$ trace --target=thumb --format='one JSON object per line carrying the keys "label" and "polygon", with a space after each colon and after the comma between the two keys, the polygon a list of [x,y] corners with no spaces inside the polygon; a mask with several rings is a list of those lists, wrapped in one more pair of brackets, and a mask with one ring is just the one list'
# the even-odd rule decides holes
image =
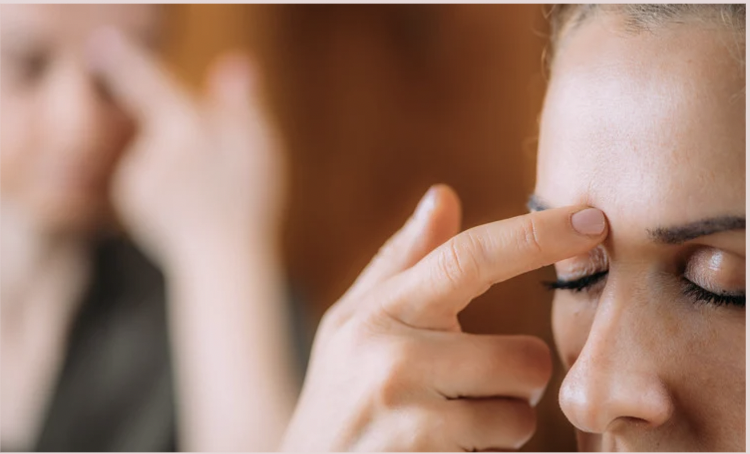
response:
{"label": "thumb", "polygon": [[376,255],[366,267],[346,294],[348,296],[369,290],[370,288],[413,266],[429,253],[459,232],[461,220],[461,204],[458,196],[453,189],[446,185],[441,184],[432,186],[422,198],[413,214],[401,229],[394,234],[380,249]]}

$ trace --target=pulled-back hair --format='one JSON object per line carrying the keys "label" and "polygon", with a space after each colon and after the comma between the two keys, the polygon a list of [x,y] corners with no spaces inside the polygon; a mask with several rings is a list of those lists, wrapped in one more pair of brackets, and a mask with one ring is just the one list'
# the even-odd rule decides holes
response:
{"label": "pulled-back hair", "polygon": [[740,63],[744,74],[745,58],[745,4],[598,4],[575,5],[577,4],[553,5],[545,11],[550,24],[550,42],[545,54],[545,64],[548,70],[551,69],[555,53],[564,39],[565,35],[586,21],[600,14],[612,14],[624,17],[625,31],[635,33],[654,30],[660,26],[671,24],[700,23],[708,23],[724,28],[734,35],[733,39],[734,43],[733,50],[737,53],[736,58]]}

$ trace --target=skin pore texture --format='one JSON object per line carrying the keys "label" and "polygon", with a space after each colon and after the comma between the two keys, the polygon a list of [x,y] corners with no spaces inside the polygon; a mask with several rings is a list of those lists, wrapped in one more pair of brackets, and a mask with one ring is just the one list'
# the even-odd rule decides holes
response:
{"label": "skin pore texture", "polygon": [[[556,55],[541,121],[537,182],[531,208],[540,209],[585,203],[605,212],[610,228],[608,238],[592,252],[556,263],[557,278],[574,288],[557,289],[553,305],[553,327],[557,350],[568,372],[559,394],[562,410],[576,428],[580,450],[690,450],[722,451],[745,450],[745,90],[744,68],[731,51],[736,38],[715,22],[687,19],[679,24],[666,23],[647,31],[629,32],[622,17],[612,13],[589,18],[566,34]],[[590,275],[586,287],[570,283]]]}

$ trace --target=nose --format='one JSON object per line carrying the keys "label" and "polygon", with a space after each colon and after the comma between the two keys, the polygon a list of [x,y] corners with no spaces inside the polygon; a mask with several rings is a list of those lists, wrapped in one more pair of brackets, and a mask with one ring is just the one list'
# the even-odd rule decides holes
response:
{"label": "nose", "polygon": [[66,152],[85,155],[96,152],[106,144],[119,115],[115,106],[108,102],[99,86],[83,65],[71,62],[56,75],[57,79],[54,84],[50,84],[50,90],[45,98],[47,119],[45,128],[57,143],[55,148],[61,148]]}
{"label": "nose", "polygon": [[674,405],[667,388],[659,376],[659,343],[653,326],[648,326],[647,318],[638,308],[643,306],[611,293],[602,295],[589,335],[578,357],[573,364],[562,384],[559,397],[562,410],[573,425],[581,431],[600,434],[609,431],[617,430],[617,425],[637,422],[654,428],[666,423],[674,412]]}

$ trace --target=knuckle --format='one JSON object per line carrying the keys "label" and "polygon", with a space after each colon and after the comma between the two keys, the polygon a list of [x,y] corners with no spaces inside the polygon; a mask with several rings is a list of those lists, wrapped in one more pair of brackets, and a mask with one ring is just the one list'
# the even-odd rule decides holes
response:
{"label": "knuckle", "polygon": [[344,315],[342,310],[338,303],[336,303],[327,309],[322,317],[319,325],[322,332],[329,332],[334,331],[341,327],[347,319]]}
{"label": "knuckle", "polygon": [[337,303],[326,311],[321,318],[313,342],[311,355],[329,354],[333,351],[348,358],[356,358],[356,350],[351,352],[351,347],[357,343],[356,332],[350,328],[351,324],[351,317],[343,313],[342,308],[337,306]]}
{"label": "knuckle", "polygon": [[412,377],[416,366],[413,346],[405,339],[396,338],[388,341],[379,346],[370,364],[370,375],[374,378],[375,396],[378,406],[387,409],[402,407],[418,387],[413,382]]}
{"label": "knuckle", "polygon": [[448,418],[437,417],[434,411],[423,406],[415,406],[403,412],[403,417],[399,424],[404,434],[408,437],[405,441],[404,448],[411,451],[433,451],[445,446],[449,423]]}
{"label": "knuckle", "polygon": [[328,308],[321,317],[318,327],[317,332],[328,336],[338,333],[351,337],[352,342],[359,347],[361,342],[366,342],[377,330],[369,329],[371,324],[367,315],[361,308],[368,305],[361,300],[368,297],[358,295],[345,295]]}
{"label": "knuckle", "polygon": [[442,249],[439,255],[438,260],[439,277],[447,280],[455,285],[458,285],[467,278],[471,279],[478,278],[480,274],[479,264],[477,259],[474,254],[476,250],[482,250],[481,246],[473,235],[467,234],[450,239]]}
{"label": "knuckle", "polygon": [[520,234],[518,237],[519,246],[524,250],[529,250],[535,253],[541,253],[543,249],[539,238],[537,226],[532,216],[525,216],[521,222],[520,229]]}
{"label": "knuckle", "polygon": [[451,282],[457,282],[463,272],[463,264],[457,244],[455,239],[451,239],[446,245],[439,256],[438,264],[440,277],[448,280]]}
{"label": "knuckle", "polygon": [[376,390],[373,396],[376,402],[378,408],[387,409],[394,409],[403,405],[407,387],[402,377],[395,373],[386,373],[381,375],[376,385]]}

